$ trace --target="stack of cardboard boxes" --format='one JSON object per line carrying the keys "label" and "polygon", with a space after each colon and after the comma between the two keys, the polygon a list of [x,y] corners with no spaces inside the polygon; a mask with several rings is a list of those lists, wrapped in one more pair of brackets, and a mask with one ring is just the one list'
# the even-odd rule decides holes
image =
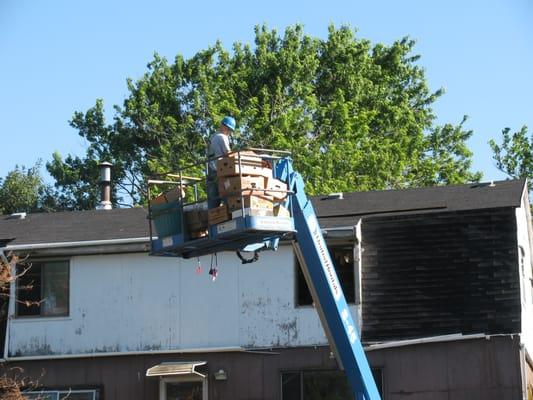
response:
{"label": "stack of cardboard boxes", "polygon": [[208,220],[210,226],[238,217],[243,214],[253,216],[289,216],[288,210],[277,204],[286,198],[287,185],[283,182],[272,177],[272,169],[265,165],[261,157],[252,152],[241,152],[239,161],[239,153],[231,153],[226,157],[219,159],[217,163],[217,172],[219,192],[220,196],[223,200],[223,205],[214,209],[209,210]]}
{"label": "stack of cardboard boxes", "polygon": [[218,224],[244,215],[255,216],[269,216],[290,217],[289,211],[280,204],[287,198],[287,184],[273,177],[271,168],[267,166],[260,156],[252,152],[241,152],[239,161],[239,153],[232,153],[217,161],[217,171],[219,194],[223,201],[221,206],[207,210],[206,202],[183,207],[181,200],[184,196],[184,191],[180,194],[177,188],[162,194],[150,201],[154,223],[157,232],[160,237],[181,233],[182,217],[187,240],[202,238],[208,235],[208,226]]}

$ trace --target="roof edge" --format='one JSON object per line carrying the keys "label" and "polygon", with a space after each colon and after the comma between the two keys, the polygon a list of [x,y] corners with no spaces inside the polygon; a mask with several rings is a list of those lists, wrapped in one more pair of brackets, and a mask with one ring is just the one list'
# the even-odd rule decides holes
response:
{"label": "roof edge", "polygon": [[9,245],[6,246],[2,249],[8,251],[33,250],[39,250],[51,248],[65,248],[70,247],[91,246],[108,245],[132,243],[145,243],[150,241],[150,237],[138,237],[136,238],[130,238],[110,239],[96,240],[82,241],[62,242],[40,243],[31,244]]}

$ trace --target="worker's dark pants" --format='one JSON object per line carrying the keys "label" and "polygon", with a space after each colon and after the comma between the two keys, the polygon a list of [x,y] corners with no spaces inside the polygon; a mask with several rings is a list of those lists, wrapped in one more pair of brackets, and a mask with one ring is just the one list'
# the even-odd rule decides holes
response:
{"label": "worker's dark pants", "polygon": [[208,207],[209,209],[218,207],[220,205],[221,201],[218,188],[218,180],[215,172],[215,174],[209,173],[207,178],[207,187]]}

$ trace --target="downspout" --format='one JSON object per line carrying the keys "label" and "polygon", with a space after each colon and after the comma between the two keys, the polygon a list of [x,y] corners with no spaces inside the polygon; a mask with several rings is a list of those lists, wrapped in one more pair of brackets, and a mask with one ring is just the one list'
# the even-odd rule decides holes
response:
{"label": "downspout", "polygon": [[[4,346],[4,351],[0,360],[0,362],[4,362],[7,360],[9,352],[8,353],[9,341],[9,330],[10,326],[9,325],[11,313],[12,303],[12,299],[15,288],[14,281],[10,281],[10,289],[9,293],[7,310],[6,317],[5,333]],[[1,261],[7,265],[11,265],[9,261],[5,254],[6,247],[0,247],[0,257]],[[15,272],[12,269],[11,273]]]}

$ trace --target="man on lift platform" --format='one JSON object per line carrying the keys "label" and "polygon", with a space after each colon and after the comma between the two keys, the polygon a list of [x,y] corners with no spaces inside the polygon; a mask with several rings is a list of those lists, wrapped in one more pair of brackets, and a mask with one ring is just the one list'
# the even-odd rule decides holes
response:
{"label": "man on lift platform", "polygon": [[218,207],[221,201],[219,194],[217,178],[217,168],[216,164],[217,158],[222,156],[230,152],[229,136],[234,132],[236,126],[236,122],[234,118],[230,116],[225,116],[220,124],[219,131],[212,136],[208,148],[208,156],[210,160],[208,164],[207,184],[208,206],[209,209]]}

